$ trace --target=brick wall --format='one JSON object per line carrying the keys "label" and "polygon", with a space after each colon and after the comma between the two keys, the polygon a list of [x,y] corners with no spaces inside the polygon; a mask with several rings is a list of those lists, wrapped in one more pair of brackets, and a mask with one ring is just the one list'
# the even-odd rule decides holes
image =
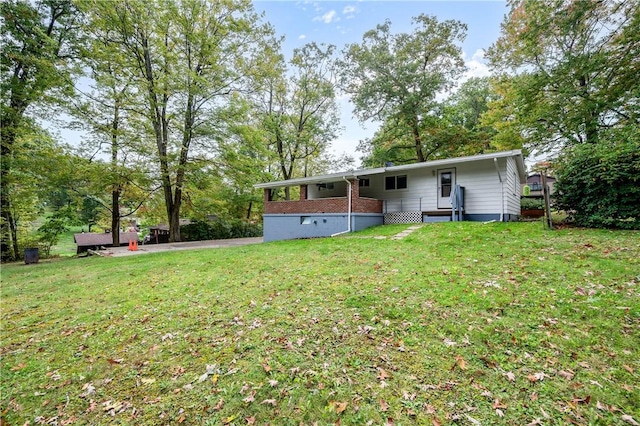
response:
{"label": "brick wall", "polygon": [[[300,201],[269,201],[269,189],[265,189],[264,202],[264,214],[290,214],[335,213],[348,213],[348,201],[347,197],[336,197],[310,200],[306,199],[307,195],[307,185],[300,185]],[[357,181],[352,181],[352,213],[382,213],[382,201],[380,200],[359,197],[359,187]]]}

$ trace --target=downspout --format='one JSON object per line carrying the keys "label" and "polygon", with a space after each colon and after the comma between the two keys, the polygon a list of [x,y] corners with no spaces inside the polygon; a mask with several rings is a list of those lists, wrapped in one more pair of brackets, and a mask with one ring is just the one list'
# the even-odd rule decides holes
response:
{"label": "downspout", "polygon": [[497,158],[493,158],[494,162],[498,176],[499,180],[501,184],[501,206],[500,221],[503,222],[504,220],[504,183],[500,173],[500,171]]}
{"label": "downspout", "polygon": [[344,176],[343,175],[343,179],[346,183],[347,181],[348,189],[347,193],[348,195],[348,216],[347,214],[348,220],[347,229],[346,231],[342,231],[331,235],[332,237],[351,232],[351,225],[352,203],[352,186],[351,181],[350,181]]}

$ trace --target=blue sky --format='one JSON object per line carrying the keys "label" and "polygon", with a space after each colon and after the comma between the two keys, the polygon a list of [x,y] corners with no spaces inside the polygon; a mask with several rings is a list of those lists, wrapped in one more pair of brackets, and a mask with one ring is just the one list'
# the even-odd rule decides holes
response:
{"label": "blue sky", "polygon": [[[270,22],[279,36],[285,36],[284,54],[289,59],[294,49],[310,42],[332,44],[336,45],[339,52],[347,44],[362,42],[363,33],[389,18],[392,32],[411,32],[411,18],[421,14],[434,15],[439,21],[454,19],[467,24],[467,37],[462,46],[468,70],[466,76],[482,76],[490,74],[483,58],[483,51],[496,41],[500,33],[500,26],[507,11],[506,1],[433,1],[429,0],[417,1],[336,1],[254,0],[254,6],[257,12],[264,13],[264,20]],[[359,140],[372,136],[379,123],[369,123],[363,128],[352,115],[352,105],[344,98],[340,98],[341,124],[345,130],[332,144],[331,152],[335,154],[346,153],[354,157],[358,166],[360,154],[355,151]]]}

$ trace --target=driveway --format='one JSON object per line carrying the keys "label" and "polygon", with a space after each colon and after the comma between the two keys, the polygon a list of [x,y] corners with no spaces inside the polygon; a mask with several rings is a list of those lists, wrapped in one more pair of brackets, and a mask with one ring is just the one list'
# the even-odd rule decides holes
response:
{"label": "driveway", "polygon": [[209,249],[257,244],[264,242],[262,237],[254,238],[240,238],[234,239],[214,240],[158,244],[138,245],[138,251],[129,251],[127,246],[113,247],[100,252],[105,255],[115,257],[136,255],[148,253],[172,251],[190,250],[195,249]]}

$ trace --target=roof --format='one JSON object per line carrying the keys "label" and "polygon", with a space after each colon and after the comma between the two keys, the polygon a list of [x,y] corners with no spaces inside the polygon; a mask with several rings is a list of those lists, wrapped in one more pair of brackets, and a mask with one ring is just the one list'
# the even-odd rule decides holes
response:
{"label": "roof", "polygon": [[[103,246],[112,245],[113,242],[112,233],[78,233],[74,235],[75,243],[79,246]],[[127,243],[134,240],[138,241],[138,234],[135,232],[121,232],[119,235],[119,240],[120,244]]]}
{"label": "roof", "polygon": [[512,150],[479,155],[442,159],[410,164],[367,169],[352,170],[343,172],[309,177],[263,183],[254,185],[255,188],[274,188],[290,186],[305,185],[321,183],[335,182],[350,178],[364,177],[377,174],[398,172],[416,169],[446,166],[463,163],[510,157],[515,157],[519,173],[522,181],[526,180],[524,161],[521,150]]}

